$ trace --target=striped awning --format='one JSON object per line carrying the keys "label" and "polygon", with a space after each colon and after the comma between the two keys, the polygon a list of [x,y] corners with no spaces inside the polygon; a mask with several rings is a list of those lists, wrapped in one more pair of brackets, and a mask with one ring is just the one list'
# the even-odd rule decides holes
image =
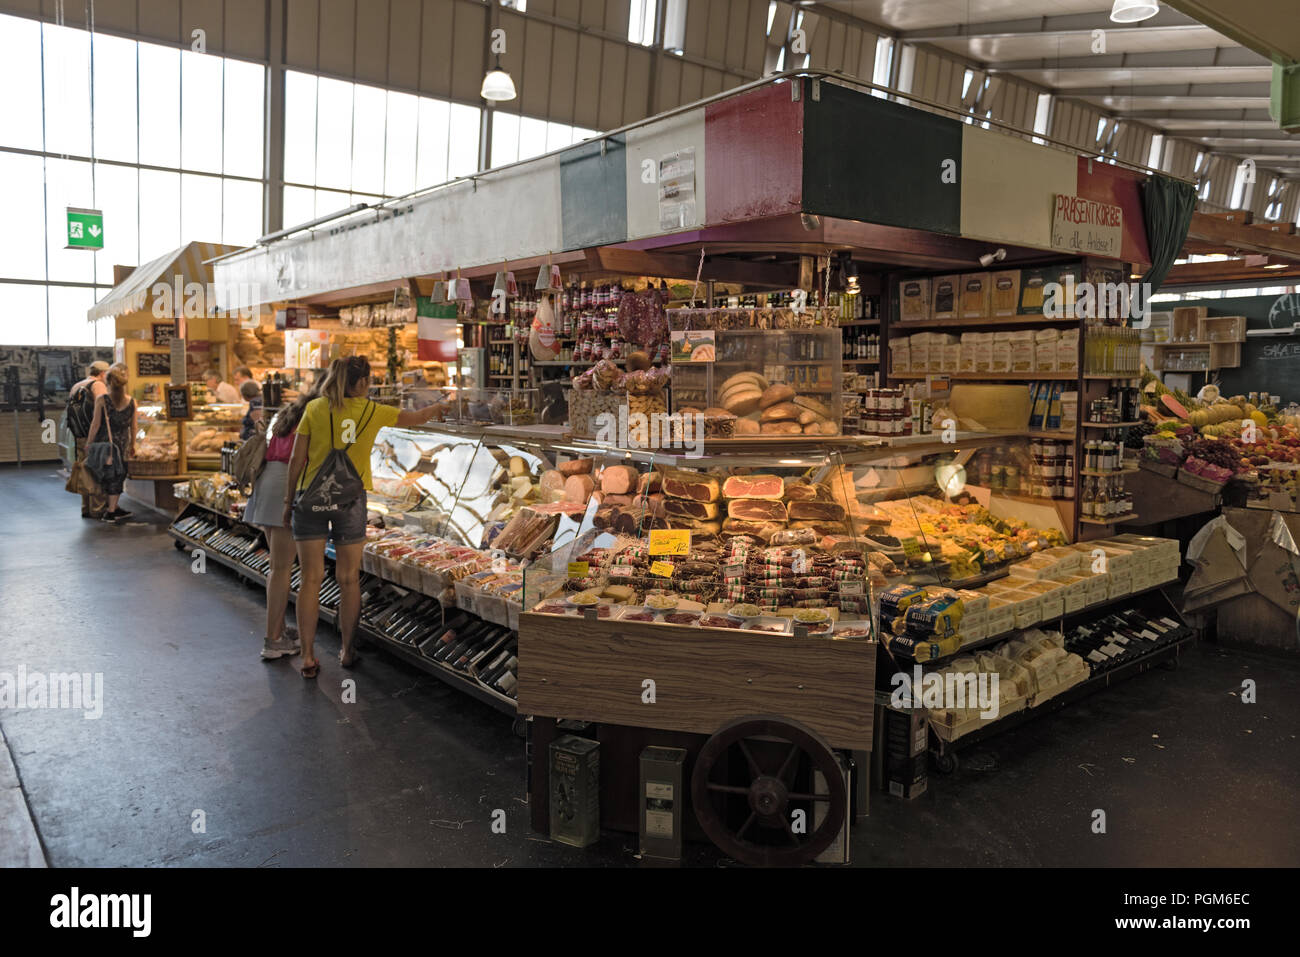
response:
{"label": "striped awning", "polygon": [[[88,321],[94,321],[146,309],[150,304],[154,286],[162,282],[175,291],[178,279],[182,293],[187,283],[196,282],[204,287],[205,315],[210,315],[217,306],[206,301],[207,290],[213,281],[212,267],[204,262],[240,248],[215,243],[193,242],[137,268],[121,283],[108,292],[105,297],[88,310]],[[183,296],[176,306],[184,305]]]}

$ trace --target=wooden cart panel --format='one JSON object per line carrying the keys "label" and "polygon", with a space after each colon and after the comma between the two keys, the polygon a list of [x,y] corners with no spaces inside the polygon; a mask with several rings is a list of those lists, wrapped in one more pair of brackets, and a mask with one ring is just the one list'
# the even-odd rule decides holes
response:
{"label": "wooden cart panel", "polygon": [[[876,643],[856,640],[835,640],[635,622],[590,621],[580,618],[526,613],[520,616],[518,703],[519,713],[706,734],[713,734],[724,722],[746,715],[769,714],[799,721],[822,735],[833,748],[871,750]],[[655,703],[643,703],[644,680],[654,680]]]}

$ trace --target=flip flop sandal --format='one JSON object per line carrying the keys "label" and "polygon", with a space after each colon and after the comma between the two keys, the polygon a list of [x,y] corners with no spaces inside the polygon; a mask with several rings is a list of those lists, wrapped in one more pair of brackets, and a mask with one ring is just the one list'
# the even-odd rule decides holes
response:
{"label": "flip flop sandal", "polygon": [[305,679],[314,679],[318,677],[320,666],[320,662],[318,658],[313,665],[304,665],[301,670],[302,677]]}

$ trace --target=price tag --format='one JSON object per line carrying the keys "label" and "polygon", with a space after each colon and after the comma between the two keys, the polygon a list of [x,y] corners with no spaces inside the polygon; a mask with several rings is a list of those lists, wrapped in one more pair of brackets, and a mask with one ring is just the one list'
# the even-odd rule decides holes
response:
{"label": "price tag", "polygon": [[652,529],[649,534],[649,555],[653,556],[662,555],[688,555],[690,548],[691,532],[687,529],[678,530],[672,529]]}
{"label": "price tag", "polygon": [[724,579],[734,579],[743,577],[744,569],[744,564],[732,564],[724,566],[723,573]]}
{"label": "price tag", "polygon": [[589,574],[589,563],[584,561],[567,562],[567,572],[570,579],[586,578]]}
{"label": "price tag", "polygon": [[905,555],[909,559],[917,559],[922,555],[922,550],[918,541],[914,538],[903,538],[900,543]]}
{"label": "price tag", "polygon": [[655,576],[670,578],[673,576],[675,569],[671,563],[665,562],[653,562],[650,567],[650,573]]}
{"label": "price tag", "polygon": [[610,567],[610,573],[611,577],[631,577],[633,572],[632,566],[624,565],[615,565]]}
{"label": "price tag", "polygon": [[841,582],[839,591],[841,596],[861,596],[863,593],[863,582],[846,582]]}

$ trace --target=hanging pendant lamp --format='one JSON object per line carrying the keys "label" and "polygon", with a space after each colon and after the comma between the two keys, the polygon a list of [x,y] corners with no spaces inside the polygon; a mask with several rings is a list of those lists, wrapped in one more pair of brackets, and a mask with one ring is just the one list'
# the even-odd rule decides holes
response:
{"label": "hanging pendant lamp", "polygon": [[1110,14],[1110,21],[1118,23],[1135,23],[1151,18],[1159,12],[1158,0],[1115,0]]}
{"label": "hanging pendant lamp", "polygon": [[507,101],[515,99],[517,95],[515,86],[509,73],[501,67],[498,54],[493,68],[485,75],[481,88],[480,94],[483,99],[496,102]]}

